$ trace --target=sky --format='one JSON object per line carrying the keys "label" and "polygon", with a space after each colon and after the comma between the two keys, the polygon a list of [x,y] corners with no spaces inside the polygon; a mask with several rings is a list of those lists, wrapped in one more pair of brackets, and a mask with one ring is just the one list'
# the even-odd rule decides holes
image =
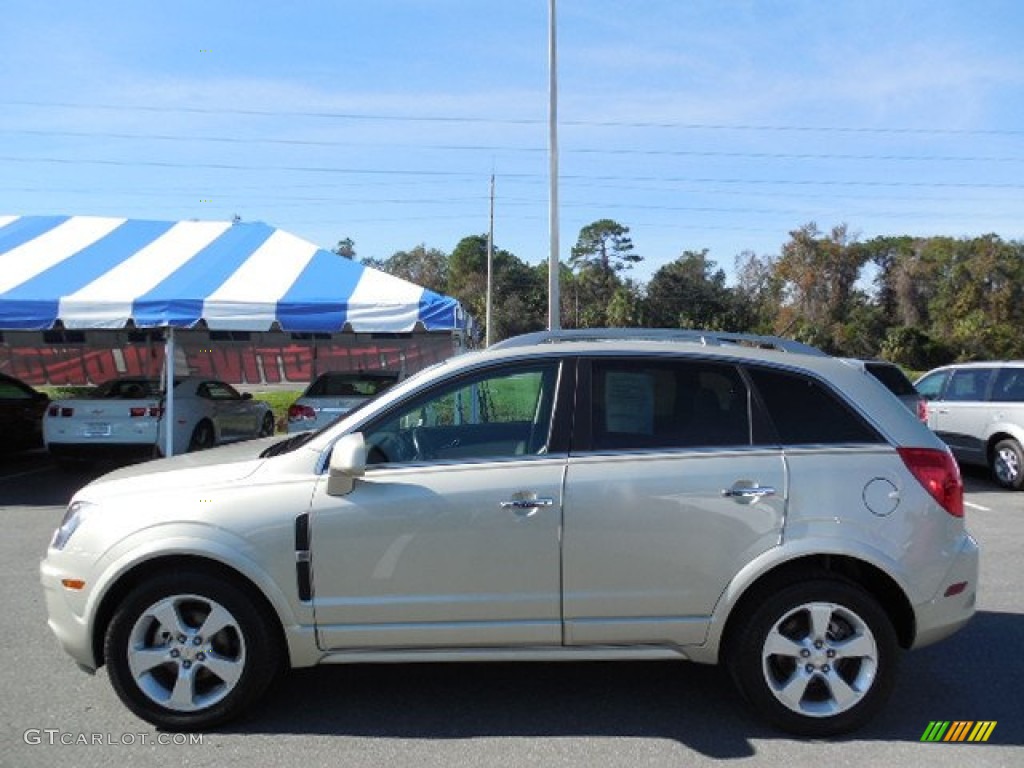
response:
{"label": "sky", "polygon": [[[306,0],[301,2],[158,0],[4,0],[0,17],[0,215],[116,215],[129,218],[263,221],[330,249],[344,237],[354,240],[357,257],[383,258],[420,245],[450,252],[463,237],[487,233],[494,175],[494,244],[533,265],[549,258],[549,0]],[[686,251],[703,251],[730,275],[739,254],[777,255],[793,230],[813,222],[825,233],[841,223],[862,240],[885,235],[1024,238],[1024,5],[1014,0],[813,0],[557,0],[559,254],[565,261],[583,225],[606,218],[627,226],[642,263],[629,275],[642,282]]]}

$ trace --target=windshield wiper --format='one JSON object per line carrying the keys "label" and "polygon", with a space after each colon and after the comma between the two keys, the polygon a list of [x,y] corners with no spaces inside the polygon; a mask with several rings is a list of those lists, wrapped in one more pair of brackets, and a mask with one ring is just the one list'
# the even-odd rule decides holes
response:
{"label": "windshield wiper", "polygon": [[310,441],[316,433],[312,431],[300,433],[272,445],[260,453],[260,458],[264,458],[276,456],[294,450]]}

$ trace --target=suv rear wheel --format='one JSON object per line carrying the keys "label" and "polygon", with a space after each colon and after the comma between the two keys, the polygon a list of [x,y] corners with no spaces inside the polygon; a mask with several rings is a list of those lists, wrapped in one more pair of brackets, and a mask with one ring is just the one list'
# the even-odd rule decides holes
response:
{"label": "suv rear wheel", "polygon": [[898,653],[896,635],[888,616],[869,594],[852,584],[825,576],[787,587],[767,597],[736,630],[728,660],[734,680],[753,710],[783,729],[802,736],[821,737],[859,728],[881,709],[893,686]]}

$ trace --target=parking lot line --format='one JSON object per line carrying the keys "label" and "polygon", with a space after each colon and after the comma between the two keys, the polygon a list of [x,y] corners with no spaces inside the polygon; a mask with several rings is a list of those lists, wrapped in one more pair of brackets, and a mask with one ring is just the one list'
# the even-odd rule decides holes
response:
{"label": "parking lot line", "polygon": [[989,512],[993,511],[990,508],[977,504],[970,502],[965,501],[963,505],[973,510],[985,512]]}
{"label": "parking lot line", "polygon": [[0,475],[0,481],[10,480],[35,474],[47,471],[48,467],[41,467],[26,471],[7,475]]}

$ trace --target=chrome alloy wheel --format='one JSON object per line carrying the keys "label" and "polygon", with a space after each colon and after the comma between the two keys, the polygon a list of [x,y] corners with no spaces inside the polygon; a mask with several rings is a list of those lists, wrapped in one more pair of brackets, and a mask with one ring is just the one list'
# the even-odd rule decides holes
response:
{"label": "chrome alloy wheel", "polygon": [[854,708],[872,689],[879,663],[879,650],[871,629],[861,617],[845,606],[824,602],[814,602],[798,606],[782,617],[771,629],[765,639],[762,651],[762,670],[769,689],[779,702],[794,713],[811,717],[832,717]]}
{"label": "chrome alloy wheel", "polygon": [[1003,442],[997,448],[993,463],[993,470],[1000,483],[1008,487],[1014,487],[1020,482],[1022,469],[1020,457],[1008,442]]}
{"label": "chrome alloy wheel", "polygon": [[191,712],[208,708],[228,696],[235,688],[245,669],[246,647],[243,633],[236,618],[220,604],[206,597],[195,595],[173,595],[160,600],[141,613],[133,625],[127,650],[127,659],[130,672],[140,691],[155,704],[179,712]]}

